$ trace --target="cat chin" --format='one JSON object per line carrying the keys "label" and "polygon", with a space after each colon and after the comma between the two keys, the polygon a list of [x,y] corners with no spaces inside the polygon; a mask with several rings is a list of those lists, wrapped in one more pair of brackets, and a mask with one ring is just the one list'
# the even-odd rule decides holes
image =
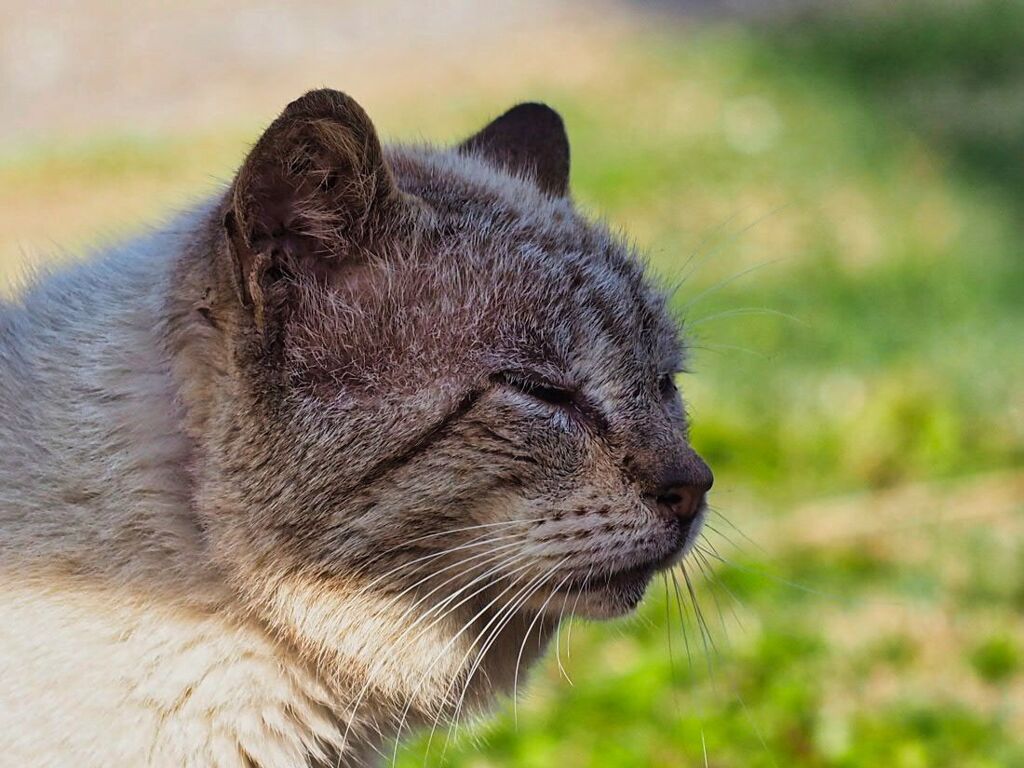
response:
{"label": "cat chin", "polygon": [[647,583],[630,590],[619,589],[598,591],[583,596],[573,614],[582,618],[597,620],[605,620],[617,618],[631,614],[637,607],[645,594]]}
{"label": "cat chin", "polygon": [[585,618],[599,620],[617,618],[633,612],[642,600],[656,571],[653,566],[642,566],[614,573],[593,576],[579,584],[571,584],[559,590],[558,596],[547,602],[544,610],[555,617],[573,615]]}

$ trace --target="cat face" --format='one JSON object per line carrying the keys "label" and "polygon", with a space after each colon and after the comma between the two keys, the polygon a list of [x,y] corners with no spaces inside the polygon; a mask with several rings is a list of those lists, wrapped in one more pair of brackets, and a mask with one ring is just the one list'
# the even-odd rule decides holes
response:
{"label": "cat face", "polygon": [[633,609],[654,573],[680,560],[699,533],[712,474],[688,444],[685,411],[674,381],[685,360],[677,324],[631,248],[577,211],[567,196],[568,145],[560,118],[545,107],[521,104],[455,149],[380,148],[370,122],[354,102],[335,92],[315,92],[292,104],[257,145],[236,181],[224,214],[234,288],[241,311],[232,347],[238,374],[227,424],[214,450],[241,514],[226,522],[234,553],[318,580],[401,597],[414,616],[448,601],[436,616],[580,614],[606,618]]}

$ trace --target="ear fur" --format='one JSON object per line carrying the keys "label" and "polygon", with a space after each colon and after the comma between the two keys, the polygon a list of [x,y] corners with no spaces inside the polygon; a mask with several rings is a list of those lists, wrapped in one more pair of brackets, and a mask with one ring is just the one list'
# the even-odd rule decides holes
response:
{"label": "ear fur", "polygon": [[384,159],[378,136],[368,116],[354,100],[339,91],[324,89],[310,92],[288,105],[260,138],[248,156],[231,186],[224,223],[233,260],[239,298],[246,307],[255,304],[259,316],[267,283],[282,275],[304,272],[322,275],[337,265],[370,237],[382,233],[402,198]]}
{"label": "ear fur", "polygon": [[481,156],[490,162],[511,172],[523,174],[533,178],[541,189],[548,194],[561,197],[568,193],[570,162],[569,142],[562,119],[556,111],[541,103],[522,103],[509,110],[458,146],[460,152]]}

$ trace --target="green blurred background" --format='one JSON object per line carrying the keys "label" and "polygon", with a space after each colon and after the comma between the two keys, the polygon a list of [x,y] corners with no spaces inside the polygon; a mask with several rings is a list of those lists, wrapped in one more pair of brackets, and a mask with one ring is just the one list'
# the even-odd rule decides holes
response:
{"label": "green blurred background", "polygon": [[401,766],[1024,766],[1024,67],[1024,4],[1017,2],[809,3],[805,2],[519,3],[306,2],[284,6],[189,0],[170,6],[92,1],[72,3],[0,2],[0,280],[9,294],[31,263],[75,257],[85,247],[137,232],[218,188],[275,111],[306,88],[329,84],[361,100],[388,138],[447,141],[466,134],[517,100],[545,100],[563,112],[573,141],[573,190],[581,204],[628,231],[671,285],[696,347],[692,374],[684,377],[697,446],[717,471],[705,548],[689,566],[705,629],[684,586],[682,602],[658,582],[636,618],[608,625],[577,624],[522,691],[516,710],[506,701],[498,718],[463,727],[449,744],[446,732],[407,741],[398,756]]}

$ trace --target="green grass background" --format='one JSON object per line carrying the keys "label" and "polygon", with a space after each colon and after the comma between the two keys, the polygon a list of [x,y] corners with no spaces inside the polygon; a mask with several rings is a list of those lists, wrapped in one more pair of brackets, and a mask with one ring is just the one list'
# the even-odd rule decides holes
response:
{"label": "green grass background", "polygon": [[[578,624],[522,690],[516,710],[506,701],[497,718],[465,727],[447,744],[446,731],[409,740],[399,753],[399,766],[581,766],[1024,766],[1024,217],[1024,5],[1016,2],[859,5],[756,21],[647,19],[601,43],[601,66],[569,87],[535,80],[526,96],[547,100],[564,113],[573,141],[573,188],[581,203],[624,229],[648,251],[654,269],[679,286],[674,305],[691,327],[694,371],[682,381],[694,420],[694,442],[717,471],[707,555],[690,566],[709,637],[698,627],[689,595],[680,603],[657,582],[638,617],[609,625]],[[244,123],[199,135],[104,135],[64,144],[17,144],[0,159],[0,217],[12,224],[0,248],[5,273],[14,276],[20,242],[10,233],[43,232],[69,248],[132,229],[143,215],[163,210],[229,174],[257,127]],[[384,105],[381,128],[392,136],[448,138],[465,133],[507,105],[485,89],[452,84],[450,93],[413,95]]]}

